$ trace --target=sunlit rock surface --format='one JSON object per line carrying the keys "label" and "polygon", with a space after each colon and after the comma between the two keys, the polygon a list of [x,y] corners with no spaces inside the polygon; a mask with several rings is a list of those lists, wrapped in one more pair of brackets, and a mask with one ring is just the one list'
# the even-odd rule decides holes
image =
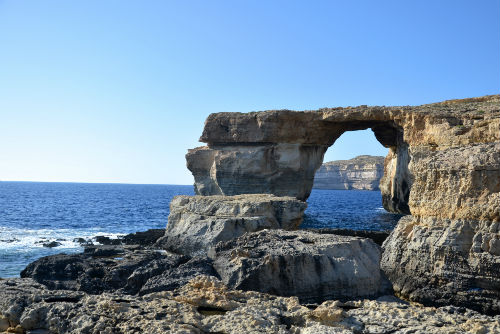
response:
{"label": "sunlit rock surface", "polygon": [[142,296],[126,296],[109,293],[90,295],[80,292],[60,290],[52,291],[30,279],[16,279],[0,280],[0,333],[69,334],[119,333],[136,334],[142,333],[179,334],[224,333],[228,334],[251,333],[313,334],[394,333],[440,334],[445,333],[498,333],[500,329],[500,317],[485,316],[466,309],[450,307],[434,308],[409,305],[392,297],[383,297],[378,300],[365,300],[346,302],[328,301],[318,305],[301,305],[296,297],[278,297],[262,293],[228,289],[223,283],[213,277],[199,276],[174,291],[153,293]]}
{"label": "sunlit rock surface", "polygon": [[297,229],[302,221],[302,215],[308,204],[291,197],[281,197],[265,194],[258,195],[216,196],[177,196],[171,201],[168,222],[164,237],[156,243],[163,248],[186,255],[206,254],[209,248],[221,241],[227,241],[238,237],[247,232],[253,232],[265,229],[277,229],[292,230]]}
{"label": "sunlit rock surface", "polygon": [[246,234],[236,239],[216,245],[208,255],[214,260],[214,267],[224,283],[233,288],[271,293],[283,296],[296,296],[303,302],[321,302],[328,299],[349,299],[373,296],[391,292],[390,284],[380,270],[380,248],[370,239],[318,233],[307,231],[264,230],[256,233]]}
{"label": "sunlit rock surface", "polygon": [[[500,220],[500,95],[482,97],[447,101],[419,106],[387,107],[362,106],[343,108],[327,108],[314,111],[279,110],[247,113],[216,113],[208,117],[200,140],[208,145],[188,151],[186,158],[188,167],[194,175],[196,193],[203,195],[220,194],[269,193],[281,196],[290,196],[305,200],[310,194],[315,174],[322,164],[325,151],[346,131],[371,128],[379,142],[390,150],[384,161],[384,173],[380,185],[384,207],[389,211],[413,215],[402,221],[385,242],[382,264],[398,295],[428,304],[452,303],[498,314],[500,256],[496,249],[500,234],[495,227]],[[471,295],[471,301],[462,296]]]}
{"label": "sunlit rock surface", "polygon": [[379,190],[379,184],[384,172],[384,157],[376,156],[362,155],[349,160],[339,160],[323,163],[315,174],[313,188],[320,189],[354,190]]}

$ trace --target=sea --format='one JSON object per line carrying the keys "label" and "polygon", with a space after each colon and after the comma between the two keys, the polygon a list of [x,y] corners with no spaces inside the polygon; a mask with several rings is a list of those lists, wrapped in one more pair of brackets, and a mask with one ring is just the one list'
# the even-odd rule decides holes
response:
{"label": "sea", "polygon": [[[193,185],[157,185],[78,183],[22,182],[13,182],[1,181],[0,186],[0,278],[18,277],[20,272],[29,263],[41,257],[59,253],[75,253],[83,250],[77,238],[90,239],[97,236],[107,236],[114,238],[124,234],[156,228],[165,228],[169,212],[169,203],[175,195],[194,195]],[[339,190],[319,190],[313,189],[301,228],[346,228],[360,230],[392,230],[401,216],[386,212],[381,205],[381,195],[379,191]],[[52,248],[44,246],[56,241],[57,246]]]}

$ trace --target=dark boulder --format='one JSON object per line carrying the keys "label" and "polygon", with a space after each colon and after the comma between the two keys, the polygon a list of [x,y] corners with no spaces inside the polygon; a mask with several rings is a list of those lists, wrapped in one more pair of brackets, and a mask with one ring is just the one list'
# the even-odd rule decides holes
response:
{"label": "dark boulder", "polygon": [[98,294],[104,291],[114,291],[127,286],[129,277],[139,268],[145,266],[151,262],[168,256],[173,263],[180,260],[182,256],[171,254],[167,255],[157,251],[149,250],[129,250],[122,248],[109,248],[109,246],[102,250],[94,246],[91,250],[80,254],[61,254],[44,257],[28,265],[21,273],[22,278],[31,278],[51,289],[61,289],[83,291],[92,294]]}
{"label": "dark boulder", "polygon": [[381,271],[379,266],[381,254],[380,247],[369,239],[317,233],[306,231],[263,230],[259,232],[249,233],[228,242],[219,242],[208,254],[214,261],[214,267],[225,284],[234,289],[251,290],[285,296],[297,296],[302,302],[315,303],[330,299],[348,299],[366,297],[374,297],[390,292],[391,286]]}
{"label": "dark boulder", "polygon": [[151,277],[142,287],[139,293],[141,295],[147,294],[153,292],[174,290],[185,284],[195,277],[203,275],[208,276],[213,276],[219,278],[219,276],[213,267],[212,260],[206,257],[195,257],[185,263],[179,265],[171,270],[165,270],[159,275]]}

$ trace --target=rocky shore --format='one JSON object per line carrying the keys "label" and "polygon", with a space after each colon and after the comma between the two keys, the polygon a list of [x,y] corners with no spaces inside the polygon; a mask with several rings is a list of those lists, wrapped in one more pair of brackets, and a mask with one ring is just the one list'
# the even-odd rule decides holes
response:
{"label": "rocky shore", "polygon": [[[377,280],[386,280],[382,276],[369,278],[345,272],[353,283],[343,283],[339,285],[319,286],[315,280],[307,288],[320,292],[342,292],[344,296],[322,295],[312,301],[308,292],[306,299],[296,297],[299,291],[286,289],[263,292],[273,285],[272,281],[260,281],[253,273],[266,276],[273,273],[276,264],[267,260],[266,255],[254,254],[274,245],[275,259],[279,262],[283,259],[293,260],[297,255],[285,256],[290,251],[282,249],[282,243],[292,240],[304,244],[308,249],[294,251],[315,257],[318,251],[331,252],[329,244],[342,239],[346,247],[350,247],[352,242],[365,243],[379,250],[369,239],[343,237],[306,231],[290,232],[265,230],[247,234],[229,243],[221,243],[210,257],[189,257],[157,249],[158,229],[145,232],[112,241],[113,245],[88,245],[82,254],[52,256],[43,258],[28,266],[22,273],[23,278],[0,279],[0,332],[38,334],[61,333],[197,333],[291,333],[295,334],[338,333],[500,333],[500,316],[489,316],[461,307],[426,307],[401,300],[388,293]],[[294,285],[300,288],[311,273],[305,268],[297,265],[332,266],[321,262],[307,259],[291,263],[278,263],[281,269],[294,268],[301,269],[290,273],[289,283],[295,279]],[[364,292],[371,286],[377,286],[370,299],[355,296],[356,287],[343,285],[357,283]],[[250,284],[244,284],[226,272],[235,273],[232,266],[246,274]],[[339,261],[349,261],[351,257],[343,247],[335,249]],[[338,273],[321,270],[322,278],[337,277]],[[254,263],[249,270],[245,270],[244,257]],[[233,259],[226,258],[229,249],[239,257]],[[274,279],[278,285],[283,277],[278,271]],[[368,266],[365,274],[381,271]],[[377,266],[378,256],[373,256],[369,263]],[[345,263],[336,265],[345,268],[355,268]],[[257,247],[252,247],[251,238],[256,239]],[[317,238],[317,246],[309,242]],[[266,239],[273,238],[266,247]],[[297,241],[298,237],[310,240]],[[326,244],[319,241],[325,237]]]}
{"label": "rocky shore", "polygon": [[323,163],[314,176],[313,188],[318,189],[355,190],[379,190],[379,184],[384,172],[384,157],[378,156],[361,155],[349,160],[339,160]]}
{"label": "rocky shore", "polygon": [[[188,168],[194,173],[197,196],[176,196],[171,203],[167,229],[140,232],[116,239],[81,240],[85,250],[79,254],[61,254],[42,258],[28,265],[18,278],[0,280],[0,332],[40,334],[65,333],[357,333],[500,333],[500,95],[413,107],[367,107],[324,109],[315,112],[273,111],[246,114],[228,113],[209,115],[202,138],[209,146],[189,151]],[[381,188],[385,209],[406,214],[391,233],[341,230],[299,230],[315,170],[320,167],[324,152],[344,131],[371,128],[379,141],[391,149],[385,161]]]}

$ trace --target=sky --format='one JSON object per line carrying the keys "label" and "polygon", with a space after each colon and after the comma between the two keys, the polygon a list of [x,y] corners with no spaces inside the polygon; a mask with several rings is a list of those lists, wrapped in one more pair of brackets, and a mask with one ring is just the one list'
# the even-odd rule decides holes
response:
{"label": "sky", "polygon": [[[185,166],[184,156],[188,149],[203,145],[198,142],[206,117],[213,112],[246,112],[273,109],[305,110],[325,107],[366,105],[415,105],[451,99],[496,94],[500,92],[500,0],[364,1],[263,1],[196,1],[192,0],[162,1],[87,0],[83,1],[36,1],[0,0],[0,180],[192,184],[192,176]],[[368,131],[345,133],[328,151],[324,160],[348,159],[360,154],[384,155],[386,151]]]}

